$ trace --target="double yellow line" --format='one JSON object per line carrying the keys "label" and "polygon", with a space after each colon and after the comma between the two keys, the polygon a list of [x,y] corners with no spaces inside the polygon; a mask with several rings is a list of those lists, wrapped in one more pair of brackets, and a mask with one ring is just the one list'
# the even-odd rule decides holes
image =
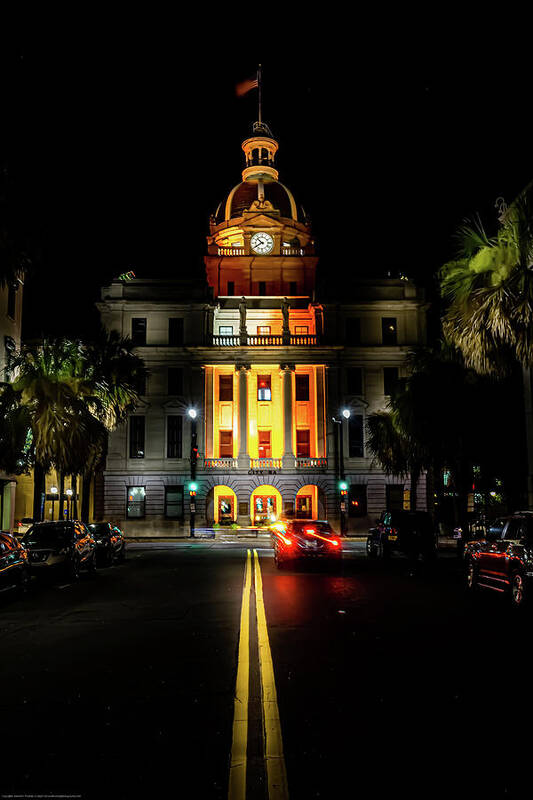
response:
{"label": "double yellow line", "polygon": [[[272,658],[269,641],[264,602],[261,573],[257,551],[253,550],[255,591],[259,663],[261,686],[263,726],[263,750],[266,767],[269,800],[288,800],[288,790],[280,721]],[[234,719],[229,781],[228,800],[245,800],[246,793],[249,683],[250,673],[250,605],[252,582],[252,554],[248,549],[246,562],[241,611],[237,674],[234,707]]]}

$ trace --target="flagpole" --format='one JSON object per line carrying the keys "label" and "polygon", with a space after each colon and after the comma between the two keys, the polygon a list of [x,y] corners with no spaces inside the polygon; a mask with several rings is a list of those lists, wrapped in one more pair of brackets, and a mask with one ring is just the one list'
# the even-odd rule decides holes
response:
{"label": "flagpole", "polygon": [[261,64],[259,64],[257,73],[258,85],[258,97],[259,115],[259,119],[258,120],[260,124],[262,121],[261,112],[262,114],[261,101]]}

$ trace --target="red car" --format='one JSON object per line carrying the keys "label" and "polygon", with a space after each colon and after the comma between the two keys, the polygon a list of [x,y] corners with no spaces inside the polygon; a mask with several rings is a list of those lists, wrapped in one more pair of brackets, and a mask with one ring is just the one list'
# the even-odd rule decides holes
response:
{"label": "red car", "polygon": [[279,521],[270,526],[271,539],[274,551],[274,561],[279,570],[287,563],[312,559],[317,560],[326,560],[338,562],[342,557],[342,548],[341,541],[327,521],[307,520],[297,519],[299,520]]}

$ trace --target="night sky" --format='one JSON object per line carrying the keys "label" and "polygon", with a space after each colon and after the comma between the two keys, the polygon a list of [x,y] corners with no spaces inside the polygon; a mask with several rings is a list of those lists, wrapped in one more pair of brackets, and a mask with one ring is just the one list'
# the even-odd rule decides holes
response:
{"label": "night sky", "polygon": [[[286,55],[283,46],[238,52],[225,44],[204,46],[203,32],[183,31],[177,39],[162,29],[145,36],[81,35],[56,40],[15,41],[2,51],[3,117],[10,122],[2,131],[0,162],[7,166],[37,264],[25,287],[24,335],[52,334],[89,335],[98,321],[93,305],[102,285],[129,268],[139,276],[203,275],[203,257],[209,216],[240,177],[244,159],[240,146],[257,116],[257,91],[237,100],[234,84],[253,75],[259,60],[263,65],[263,116],[281,145],[277,160],[281,181],[289,186],[312,220],[321,258],[321,282],[349,283],[350,276],[404,271],[432,289],[436,268],[455,253],[452,235],[463,218],[480,212],[490,225],[496,219],[495,200],[501,195],[510,201],[533,177],[530,117],[520,114],[530,94],[530,69],[517,68],[510,74],[498,58],[464,58],[461,43],[448,41],[445,49],[430,42],[422,50],[403,40],[397,47],[351,48],[345,42],[328,58],[319,46]],[[195,46],[196,56],[185,55],[183,45],[188,36]]]}

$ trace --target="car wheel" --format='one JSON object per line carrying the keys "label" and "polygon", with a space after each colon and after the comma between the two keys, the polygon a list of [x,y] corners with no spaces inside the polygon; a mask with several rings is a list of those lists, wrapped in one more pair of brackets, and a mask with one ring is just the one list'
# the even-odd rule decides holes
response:
{"label": "car wheel", "polygon": [[78,580],[80,576],[80,566],[79,559],[73,558],[70,562],[68,566],[68,573],[69,577],[73,580]]}
{"label": "car wheel", "polygon": [[510,581],[510,597],[512,608],[522,608],[525,604],[527,599],[526,582],[521,572],[517,571],[512,573]]}
{"label": "car wheel", "polygon": [[29,570],[27,568],[23,568],[20,573],[18,584],[17,588],[18,588],[19,592],[24,593],[28,591],[30,585],[31,577]]}
{"label": "car wheel", "polygon": [[477,580],[477,570],[473,560],[471,558],[467,564],[466,570],[465,585],[468,592],[472,593],[476,592],[478,587]]}
{"label": "car wheel", "polygon": [[372,541],[369,536],[366,542],[366,546],[367,556],[371,558],[376,558],[378,554],[377,548],[373,540]]}

